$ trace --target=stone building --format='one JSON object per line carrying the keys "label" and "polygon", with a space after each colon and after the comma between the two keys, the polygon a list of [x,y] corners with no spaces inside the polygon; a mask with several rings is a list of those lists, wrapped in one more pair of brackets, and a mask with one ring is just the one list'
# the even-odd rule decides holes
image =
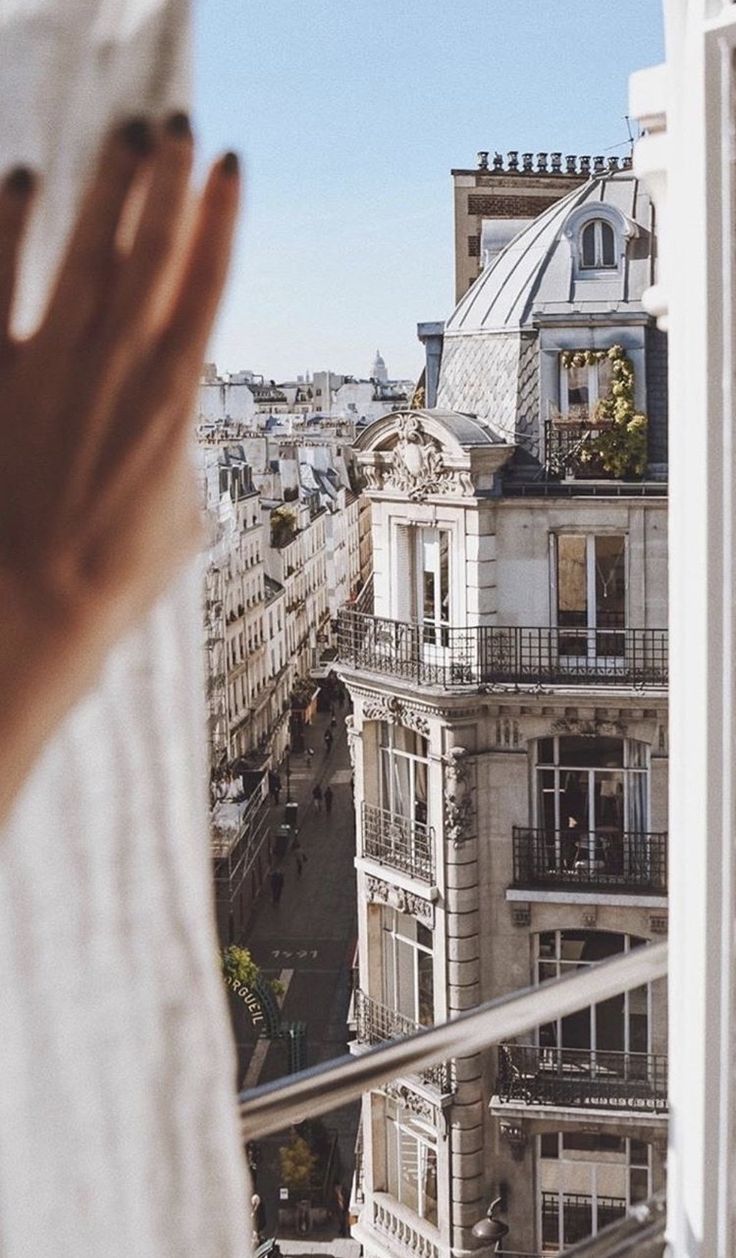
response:
{"label": "stone building", "polygon": [[614,169],[620,164],[616,158],[563,155],[559,153],[521,153],[510,151],[505,158],[497,152],[489,161],[489,152],[479,152],[477,168],[453,169],[455,238],[455,300],[460,300],[485,266],[519,231],[573,188],[585,182],[593,171],[599,175],[608,166]]}
{"label": "stone building", "polygon": [[[628,170],[569,181],[573,188],[531,221],[489,263],[445,326],[435,406],[383,416],[355,443],[373,513],[373,603],[340,613],[339,665],[355,706],[348,733],[355,774],[359,939],[354,1051],[535,983],[587,966],[661,936],[667,927],[667,572],[665,339],[641,304],[642,292],[653,283],[656,252],[652,209],[644,189]],[[600,1228],[663,1184],[666,1141],[666,993],[659,985],[612,999],[491,1050],[391,1084],[364,1097],[354,1233],[368,1258],[442,1258],[478,1248],[471,1229],[497,1196],[509,1225],[508,1252],[551,1255]]]}

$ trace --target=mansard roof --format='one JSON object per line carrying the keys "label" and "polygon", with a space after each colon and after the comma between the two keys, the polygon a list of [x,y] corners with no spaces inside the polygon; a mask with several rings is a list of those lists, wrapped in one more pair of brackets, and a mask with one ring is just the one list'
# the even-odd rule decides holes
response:
{"label": "mansard roof", "polygon": [[[653,281],[653,208],[642,186],[630,170],[595,177],[572,191],[530,223],[493,259],[463,297],[447,323],[444,335],[509,331],[532,326],[546,315],[594,315],[641,306],[641,294]],[[604,218],[613,224],[625,243],[620,271],[595,271],[583,278],[575,269],[575,234],[578,227],[592,217]]]}

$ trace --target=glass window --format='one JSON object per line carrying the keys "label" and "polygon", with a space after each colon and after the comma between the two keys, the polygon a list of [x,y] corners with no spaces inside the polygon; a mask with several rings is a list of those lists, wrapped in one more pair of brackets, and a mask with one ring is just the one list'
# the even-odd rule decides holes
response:
{"label": "glass window", "polygon": [[[614,997],[540,1027],[538,1037],[540,1047],[562,1049],[561,1068],[565,1065],[565,1050],[581,1050],[592,1053],[648,1053],[648,1015],[649,995],[647,986]],[[642,938],[612,932],[588,930],[544,932],[538,935],[536,982],[541,982],[562,976],[643,944]],[[610,1059],[610,1069],[616,1069],[617,1059]]]}
{"label": "glass window", "polygon": [[539,1137],[539,1207],[543,1253],[557,1254],[560,1249],[594,1234],[624,1214],[628,1207],[650,1195],[649,1147],[643,1143],[616,1136],[575,1132],[552,1132]]}
{"label": "glass window", "polygon": [[409,915],[384,906],[382,910],[383,964],[383,1004],[419,1025],[432,1025],[434,1020],[433,961],[433,940],[431,932]]}
{"label": "glass window", "polygon": [[560,630],[585,629],[585,633],[559,632],[558,649],[560,658],[615,660],[625,655],[626,597],[626,539],[623,535],[559,534],[555,540],[556,570],[555,575],[557,624]]}
{"label": "glass window", "polygon": [[386,1104],[385,1126],[386,1144],[387,1190],[398,1201],[431,1223],[437,1225],[437,1134],[430,1125],[417,1119],[402,1107],[389,1100]]}
{"label": "glass window", "polygon": [[581,232],[580,248],[581,268],[588,269],[615,268],[617,264],[615,234],[612,225],[605,220],[599,219],[587,223]]}
{"label": "glass window", "polygon": [[428,776],[428,740],[413,731],[400,726],[382,723],[379,736],[381,773],[379,789],[380,793],[379,806],[394,815],[414,822],[427,824]]}

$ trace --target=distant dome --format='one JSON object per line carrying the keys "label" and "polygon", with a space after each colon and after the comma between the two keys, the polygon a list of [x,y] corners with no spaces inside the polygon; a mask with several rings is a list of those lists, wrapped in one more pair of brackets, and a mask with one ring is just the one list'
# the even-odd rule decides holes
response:
{"label": "distant dome", "polygon": [[[617,303],[630,309],[633,303],[640,303],[642,292],[653,283],[652,256],[653,210],[649,199],[636,177],[628,170],[590,179],[538,216],[498,253],[463,297],[446,325],[445,335],[521,330],[533,324],[537,314],[574,312],[578,314],[609,312]],[[574,222],[592,219],[600,206],[601,217],[611,222],[626,246],[632,235],[643,237],[644,247],[625,248],[619,269],[576,270]]]}
{"label": "distant dome", "polygon": [[385,362],[379,350],[377,349],[371,373],[371,378],[385,384],[388,380],[388,375]]}

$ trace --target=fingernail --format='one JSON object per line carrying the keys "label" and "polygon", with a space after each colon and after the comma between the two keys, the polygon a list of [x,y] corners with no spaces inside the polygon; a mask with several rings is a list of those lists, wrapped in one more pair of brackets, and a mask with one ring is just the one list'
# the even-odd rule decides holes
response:
{"label": "fingernail", "polygon": [[167,133],[173,137],[180,138],[190,138],[192,134],[189,117],[187,113],[182,111],[178,111],[170,115],[165,121],[164,128]]}
{"label": "fingernail", "polygon": [[234,176],[238,174],[239,168],[239,161],[238,156],[235,152],[229,151],[222,157],[220,165],[222,172],[229,176]]}
{"label": "fingernail", "polygon": [[130,118],[120,129],[120,135],[124,143],[135,152],[141,155],[145,155],[151,150],[153,143],[152,129],[148,121],[144,118]]}
{"label": "fingernail", "polygon": [[22,166],[17,166],[9,172],[4,181],[5,190],[17,195],[26,195],[30,193],[34,186],[35,182],[35,177],[32,171],[28,167]]}

